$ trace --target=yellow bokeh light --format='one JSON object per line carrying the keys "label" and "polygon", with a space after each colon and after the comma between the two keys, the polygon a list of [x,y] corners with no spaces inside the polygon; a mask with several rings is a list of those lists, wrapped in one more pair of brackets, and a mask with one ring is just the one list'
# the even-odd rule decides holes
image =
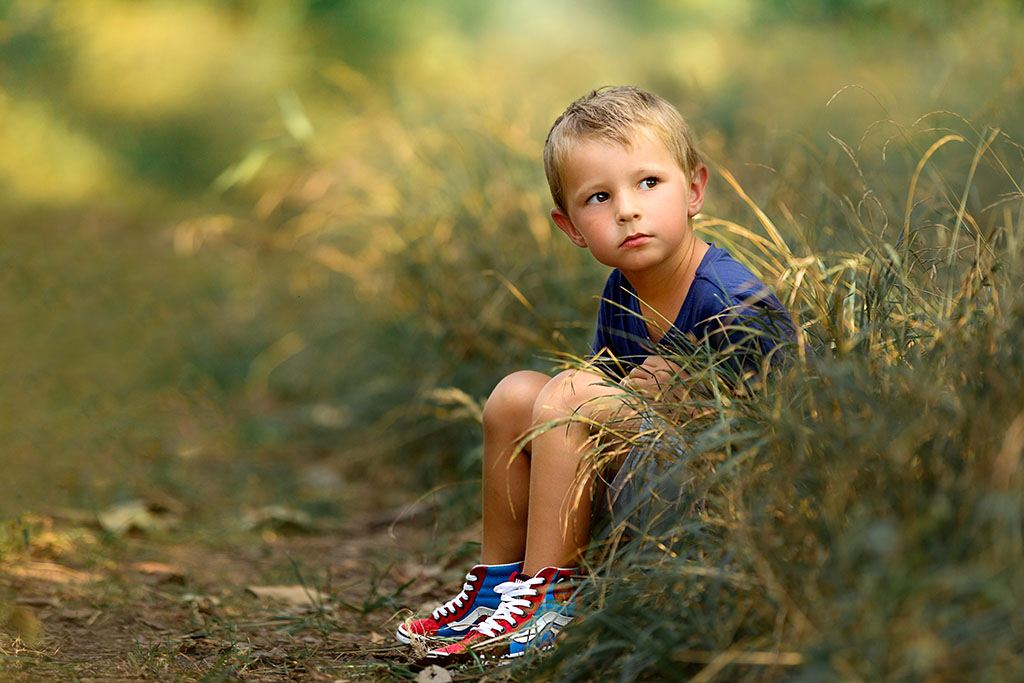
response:
{"label": "yellow bokeh light", "polygon": [[186,2],[116,2],[96,0],[65,2],[57,19],[75,54],[72,82],[76,98],[101,111],[109,111],[141,117],[165,116],[201,109],[209,98],[243,97],[261,93],[269,95],[287,84],[290,60],[282,59],[280,41],[270,29],[256,21],[238,22],[212,5]]}
{"label": "yellow bokeh light", "polygon": [[15,100],[0,93],[0,149],[4,150],[0,157],[0,186],[23,201],[48,204],[64,204],[94,198],[107,192],[111,188],[112,165],[102,148],[88,137],[76,131],[47,103],[29,100]]}

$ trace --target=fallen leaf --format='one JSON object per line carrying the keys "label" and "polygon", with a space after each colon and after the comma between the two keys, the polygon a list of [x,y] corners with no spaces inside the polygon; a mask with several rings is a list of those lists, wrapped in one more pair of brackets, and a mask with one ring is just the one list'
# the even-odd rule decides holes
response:
{"label": "fallen leaf", "polygon": [[322,604],[327,600],[327,596],[316,589],[298,585],[282,586],[249,586],[245,589],[257,597],[276,600],[292,605],[303,606],[310,606]]}
{"label": "fallen leaf", "polygon": [[135,562],[129,566],[130,570],[144,575],[148,583],[154,584],[171,583],[175,583],[179,584],[184,583],[185,574],[181,568],[171,565],[159,562],[151,561]]}
{"label": "fallen leaf", "polygon": [[451,674],[445,669],[437,665],[430,665],[420,671],[416,679],[417,683],[449,683],[453,680]]}
{"label": "fallen leaf", "polygon": [[247,530],[262,529],[268,529],[283,532],[309,532],[314,530],[312,517],[305,511],[281,505],[271,505],[246,512],[244,519],[244,526]]}
{"label": "fallen leaf", "polygon": [[155,509],[143,501],[136,500],[112,506],[98,513],[97,517],[102,528],[111,533],[120,535],[135,530],[145,532],[164,531],[177,525],[177,517],[172,514],[167,514],[163,509]]}
{"label": "fallen leaf", "polygon": [[57,583],[84,584],[97,578],[96,574],[75,570],[50,562],[29,561],[24,563],[11,566],[5,569],[7,574],[23,578],[28,578]]}

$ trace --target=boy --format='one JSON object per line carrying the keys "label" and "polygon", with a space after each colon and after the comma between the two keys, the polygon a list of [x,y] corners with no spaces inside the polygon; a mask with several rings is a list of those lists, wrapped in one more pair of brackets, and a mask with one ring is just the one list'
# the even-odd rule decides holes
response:
{"label": "boy", "polygon": [[[555,206],[550,212],[555,223],[576,246],[588,249],[599,262],[613,268],[600,305],[593,356],[613,360],[550,376],[530,371],[515,372],[498,383],[484,409],[483,528],[481,564],[471,569],[461,592],[426,618],[404,623],[397,637],[407,644],[412,637],[450,641],[428,652],[428,658],[444,659],[469,655],[506,658],[521,655],[526,649],[550,646],[556,632],[573,618],[572,586],[581,552],[588,545],[594,472],[580,474],[581,460],[593,446],[592,427],[628,420],[633,414],[624,401],[628,389],[654,395],[680,371],[657,351],[683,335],[729,343],[726,326],[738,311],[771,311],[785,318],[784,308],[749,271],[723,251],[695,237],[691,221],[703,206],[707,172],[694,147],[688,127],[674,107],[655,95],[630,86],[597,89],[569,106],[551,127],[544,150],[545,169]],[[517,455],[517,448],[526,434],[531,436]]]}

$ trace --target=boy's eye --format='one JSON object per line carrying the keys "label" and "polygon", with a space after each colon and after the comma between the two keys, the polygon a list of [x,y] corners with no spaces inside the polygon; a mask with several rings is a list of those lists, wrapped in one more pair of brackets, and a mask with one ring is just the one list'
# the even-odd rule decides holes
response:
{"label": "boy's eye", "polygon": [[607,192],[597,192],[588,197],[586,201],[587,204],[593,204],[602,203],[608,200],[609,196]]}
{"label": "boy's eye", "polygon": [[641,186],[647,189],[651,189],[659,184],[658,178],[654,177],[648,177],[641,181]]}

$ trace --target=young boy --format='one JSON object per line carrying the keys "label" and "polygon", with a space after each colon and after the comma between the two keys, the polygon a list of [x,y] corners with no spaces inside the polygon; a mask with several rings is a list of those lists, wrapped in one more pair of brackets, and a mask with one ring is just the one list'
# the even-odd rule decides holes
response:
{"label": "young boy", "polygon": [[[581,552],[588,545],[594,472],[579,478],[581,460],[593,446],[592,433],[597,426],[627,419],[632,414],[624,399],[629,389],[655,395],[680,369],[659,355],[659,346],[685,335],[727,344],[726,325],[741,311],[768,310],[785,317],[784,308],[752,274],[724,251],[696,238],[691,221],[703,206],[707,172],[692,142],[688,126],[675,108],[657,96],[630,86],[597,89],[569,106],[551,127],[544,151],[545,168],[554,204],[550,216],[567,237],[613,270],[603,291],[593,356],[614,360],[549,376],[528,370],[504,377],[488,399],[484,409],[483,528],[481,563],[470,571],[461,592],[427,617],[403,624],[396,635],[406,644],[414,637],[449,641],[428,652],[430,658],[444,659],[472,654],[483,657],[515,657],[532,648],[550,646],[556,633],[573,618],[572,591]],[[516,450],[525,435],[533,435],[520,453]]]}

